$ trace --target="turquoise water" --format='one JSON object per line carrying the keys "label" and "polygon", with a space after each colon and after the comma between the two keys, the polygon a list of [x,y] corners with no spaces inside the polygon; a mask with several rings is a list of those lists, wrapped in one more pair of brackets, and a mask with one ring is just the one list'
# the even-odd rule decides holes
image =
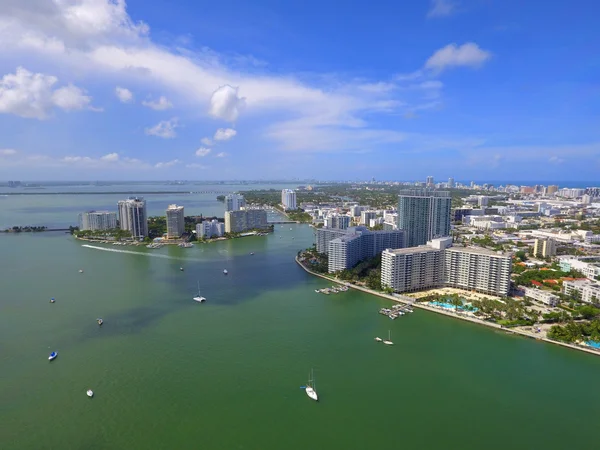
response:
{"label": "turquoise water", "polygon": [[589,340],[591,341],[586,341],[586,344],[590,346],[591,347],[600,349],[600,342]]}
{"label": "turquoise water", "polygon": [[[428,302],[433,305],[442,307],[447,309],[451,309],[453,310],[457,309],[456,306],[446,302],[432,301]],[[474,307],[457,306],[459,310],[475,312],[479,311],[478,310],[478,308]]]}

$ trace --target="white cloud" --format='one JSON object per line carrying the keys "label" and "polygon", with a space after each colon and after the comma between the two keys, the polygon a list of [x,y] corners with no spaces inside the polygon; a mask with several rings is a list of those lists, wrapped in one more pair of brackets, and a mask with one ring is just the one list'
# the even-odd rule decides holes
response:
{"label": "white cloud", "polygon": [[158,101],[143,101],[142,104],[143,105],[152,109],[157,110],[165,110],[169,109],[173,107],[173,105],[165,96],[161,96]]}
{"label": "white cloud", "polygon": [[133,101],[133,93],[128,89],[117,86],[115,89],[115,93],[119,100],[123,103],[129,103]]}
{"label": "white cloud", "polygon": [[211,149],[203,147],[201,147],[196,150],[195,155],[199,157],[204,157],[208,155],[211,151]]}
{"label": "white cloud", "polygon": [[160,162],[154,165],[156,166],[153,167],[158,168],[168,168],[181,163],[182,162],[177,159],[166,162]]}
{"label": "white cloud", "polygon": [[89,105],[92,98],[86,95],[83,90],[71,84],[52,90],[58,80],[56,77],[39,73],[35,74],[21,67],[17,67],[15,74],[4,75],[0,82],[0,113],[13,114],[25,118],[46,119],[51,113],[53,108],[57,107],[66,111],[79,110],[86,108],[92,109]]}
{"label": "white cloud", "polygon": [[119,154],[117,153],[111,153],[106,155],[105,155],[100,158],[101,160],[109,162],[115,162],[119,160]]}
{"label": "white cloud", "polygon": [[12,156],[17,154],[17,151],[13,149],[0,149],[0,156]]}
{"label": "white cloud", "polygon": [[228,85],[224,85],[214,91],[210,99],[210,106],[209,113],[215,117],[223,119],[230,122],[235,122],[243,109],[244,109],[246,102],[245,98],[239,97],[238,92],[239,88]]}
{"label": "white cloud", "polygon": [[186,164],[185,168],[200,169],[205,169],[209,167],[201,164],[195,163],[189,163],[191,164]]}
{"label": "white cloud", "polygon": [[201,139],[201,143],[204,145],[209,146],[213,145],[213,143],[211,139],[206,137]]}
{"label": "white cloud", "polygon": [[217,154],[216,153],[215,157],[222,158],[226,157],[227,155],[227,153],[223,152],[221,152]]}
{"label": "white cloud", "polygon": [[236,136],[237,132],[235,129],[229,128],[220,128],[215,132],[214,139],[216,141],[224,141],[229,140]]}
{"label": "white cloud", "polygon": [[491,58],[491,53],[482,49],[475,43],[470,42],[459,46],[453,43],[446,46],[436,51],[426,62],[425,67],[429,69],[440,71],[444,70],[445,68],[462,66],[473,67],[478,67]]}
{"label": "white cloud", "polygon": [[178,120],[175,116],[174,118],[160,122],[156,125],[150,128],[146,128],[144,132],[148,135],[151,135],[163,138],[172,138],[176,137],[175,129],[180,126],[178,124]]}
{"label": "white cloud", "polygon": [[431,7],[427,15],[428,18],[442,17],[451,15],[456,9],[457,4],[449,0],[431,0]]}
{"label": "white cloud", "polygon": [[560,164],[564,163],[564,159],[560,158],[559,157],[554,155],[555,156],[551,156],[548,161],[552,164]]}

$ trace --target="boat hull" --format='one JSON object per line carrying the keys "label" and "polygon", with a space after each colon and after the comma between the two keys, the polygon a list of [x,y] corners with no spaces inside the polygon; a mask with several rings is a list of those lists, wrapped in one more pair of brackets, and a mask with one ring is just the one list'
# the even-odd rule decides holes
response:
{"label": "boat hull", "polygon": [[308,397],[315,401],[318,401],[318,396],[316,392],[312,387],[309,386],[305,388],[306,393]]}
{"label": "boat hull", "polygon": [[203,302],[204,302],[207,300],[203,297],[194,297],[193,300],[200,303]]}

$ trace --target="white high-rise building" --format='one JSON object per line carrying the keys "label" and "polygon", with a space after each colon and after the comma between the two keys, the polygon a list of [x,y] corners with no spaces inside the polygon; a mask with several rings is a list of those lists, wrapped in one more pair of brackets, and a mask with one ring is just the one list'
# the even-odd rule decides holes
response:
{"label": "white high-rise building", "polygon": [[184,210],[184,206],[179,206],[175,204],[170,204],[166,210],[167,232],[167,238],[179,238],[185,231]]}
{"label": "white high-rise building", "polygon": [[264,229],[268,228],[267,213],[265,209],[246,209],[238,211],[225,211],[225,232],[229,233],[242,232],[254,229]]}
{"label": "white high-rise building", "polygon": [[419,245],[424,245],[429,241],[433,239],[448,236],[450,233],[451,216],[450,218],[451,206],[451,198],[448,191],[438,191],[427,189],[416,189],[412,190],[401,190],[399,195],[398,218],[398,228],[405,231],[405,237],[406,247],[415,247]]}
{"label": "white high-rise building", "polygon": [[347,229],[350,225],[351,220],[350,216],[335,213],[331,214],[324,218],[324,227],[328,228],[339,229]]}
{"label": "white high-rise building", "polygon": [[117,216],[115,212],[103,211],[90,211],[79,214],[79,230],[102,230],[117,229]]}
{"label": "white high-rise building", "polygon": [[246,204],[245,199],[242,195],[238,194],[229,194],[225,196],[225,211],[237,211],[243,208]]}
{"label": "white high-rise building", "polygon": [[370,221],[371,219],[375,219],[377,217],[377,213],[374,211],[361,211],[360,217],[360,224],[363,225],[369,226],[370,225]]}
{"label": "white high-rise building", "polygon": [[533,255],[536,257],[543,257],[541,258],[551,257],[556,255],[556,241],[551,238],[541,239],[543,238],[536,238],[534,242],[534,246]]}
{"label": "white high-rise building", "polygon": [[142,238],[148,236],[148,227],[147,218],[146,201],[141,197],[132,197],[126,200],[122,200],[118,202],[119,217],[120,229],[131,231],[133,238]]}
{"label": "white high-rise building", "polygon": [[426,179],[426,186],[429,187],[433,187],[434,185],[434,177],[432,176],[428,176]]}
{"label": "white high-rise building", "polygon": [[283,189],[282,192],[282,198],[281,203],[285,211],[286,210],[293,210],[297,209],[296,200],[296,193],[294,190],[288,189]]}
{"label": "white high-rise building", "polygon": [[198,238],[206,238],[219,237],[223,236],[225,229],[224,223],[220,222],[215,219],[211,220],[206,220],[196,225],[196,233]]}
{"label": "white high-rise building", "polygon": [[454,188],[455,186],[455,182],[454,178],[450,177],[449,177],[447,185],[448,185],[448,188]]}

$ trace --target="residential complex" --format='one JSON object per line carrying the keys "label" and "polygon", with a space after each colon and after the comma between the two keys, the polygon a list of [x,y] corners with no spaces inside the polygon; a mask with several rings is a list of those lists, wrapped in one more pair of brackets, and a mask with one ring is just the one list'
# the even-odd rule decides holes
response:
{"label": "residential complex", "polygon": [[242,232],[255,229],[266,229],[268,226],[266,209],[244,209],[237,211],[225,211],[225,232],[230,233]]}
{"label": "residential complex", "polygon": [[425,244],[432,239],[450,235],[450,222],[451,198],[448,191],[436,191],[428,189],[415,189],[413,190],[401,190],[399,195],[398,214],[398,228],[405,231],[405,242],[407,247],[414,247]]}
{"label": "residential complex", "polygon": [[547,238],[545,239],[535,239],[534,245],[533,256],[545,258],[555,256],[556,254],[556,242],[551,238]]}
{"label": "residential complex", "polygon": [[90,211],[79,214],[79,230],[90,230],[94,231],[99,230],[117,229],[117,215],[115,212],[103,211]]}
{"label": "residential complex", "polygon": [[296,191],[289,189],[283,189],[281,195],[282,196],[281,201],[282,206],[284,210],[293,210],[297,209],[296,200]]}
{"label": "residential complex", "polygon": [[331,214],[324,218],[324,227],[329,228],[338,229],[342,229],[340,230],[346,229],[350,226],[351,220],[350,216],[338,214]]}
{"label": "residential complex", "polygon": [[245,199],[242,195],[238,194],[229,194],[225,196],[224,204],[225,202],[225,211],[237,211],[246,206]]}
{"label": "residential complex", "polygon": [[569,272],[572,270],[576,270],[582,273],[586,277],[591,280],[595,280],[600,279],[600,257],[580,257],[566,256],[564,257],[560,257],[559,264],[562,271]]}
{"label": "residential complex", "polygon": [[211,220],[204,220],[203,222],[196,224],[196,233],[198,238],[207,238],[220,237],[224,235],[225,229],[225,224],[215,219]]}
{"label": "residential complex", "polygon": [[581,299],[581,301],[597,305],[600,301],[600,283],[593,282],[590,280],[565,280],[563,283],[564,294],[572,296],[576,291]]}
{"label": "residential complex", "polygon": [[443,285],[462,289],[476,291],[501,296],[507,296],[510,289],[511,255],[473,247],[451,247],[451,237],[431,240],[427,245],[401,249],[386,249],[382,255],[382,270],[381,279],[382,285],[387,286],[398,292],[414,291]]}
{"label": "residential complex", "polygon": [[534,300],[538,301],[551,307],[557,306],[560,302],[560,298],[556,295],[551,292],[534,288],[524,288],[523,290],[526,297],[530,298]]}
{"label": "residential complex", "polygon": [[118,202],[119,220],[120,228],[131,232],[133,238],[142,238],[148,236],[148,230],[146,202],[142,197],[132,197],[126,200],[122,200]]}
{"label": "residential complex", "polygon": [[175,238],[179,238],[185,232],[184,211],[184,207],[172,204],[168,206],[166,211],[167,239]]}

